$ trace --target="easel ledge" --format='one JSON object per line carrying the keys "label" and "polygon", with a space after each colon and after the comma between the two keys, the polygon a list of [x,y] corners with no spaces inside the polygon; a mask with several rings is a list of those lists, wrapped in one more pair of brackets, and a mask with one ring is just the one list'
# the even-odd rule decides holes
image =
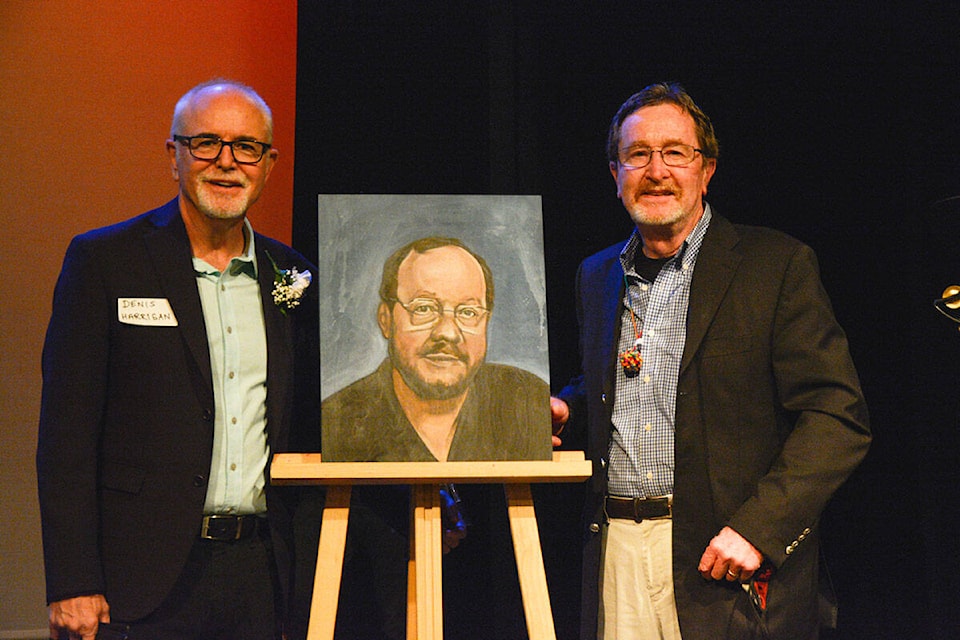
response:
{"label": "easel ledge", "polygon": [[584,451],[554,451],[552,460],[526,461],[389,462],[321,462],[321,454],[295,453],[275,454],[271,468],[271,482],[277,485],[296,485],[317,484],[330,485],[385,484],[424,484],[442,482],[485,483],[534,483],[571,482],[588,479],[592,472],[592,464],[585,460]]}

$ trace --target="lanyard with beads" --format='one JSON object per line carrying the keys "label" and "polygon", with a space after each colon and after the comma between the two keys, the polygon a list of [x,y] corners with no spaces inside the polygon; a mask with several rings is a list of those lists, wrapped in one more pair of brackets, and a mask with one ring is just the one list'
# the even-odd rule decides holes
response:
{"label": "lanyard with beads", "polygon": [[636,315],[630,302],[630,286],[627,280],[626,274],[624,274],[624,280],[628,311],[629,309],[634,331],[636,337],[633,346],[623,351],[619,355],[619,361],[627,378],[631,378],[637,375],[642,367],[643,361],[640,351],[642,343],[642,330],[638,327],[638,323]]}

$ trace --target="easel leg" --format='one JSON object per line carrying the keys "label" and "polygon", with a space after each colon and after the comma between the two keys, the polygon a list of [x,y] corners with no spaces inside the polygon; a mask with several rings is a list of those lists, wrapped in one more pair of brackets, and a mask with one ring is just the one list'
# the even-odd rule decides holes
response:
{"label": "easel leg", "polygon": [[434,484],[419,484],[411,486],[411,550],[408,568],[408,597],[407,640],[443,640],[442,567],[442,533],[439,488]]}
{"label": "easel leg", "polygon": [[507,501],[508,512],[514,547],[528,635],[530,640],[552,640],[556,638],[545,574],[537,524],[530,485],[521,483],[504,484]]}
{"label": "easel leg", "polygon": [[330,485],[327,490],[322,520],[310,615],[306,640],[333,640],[342,573],[352,485]]}

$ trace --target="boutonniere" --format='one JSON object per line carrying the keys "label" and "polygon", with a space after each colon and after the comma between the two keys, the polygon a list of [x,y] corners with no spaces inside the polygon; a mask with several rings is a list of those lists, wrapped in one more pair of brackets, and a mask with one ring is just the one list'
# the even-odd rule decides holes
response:
{"label": "boutonniere", "polygon": [[298,272],[296,267],[289,269],[280,269],[269,252],[265,252],[272,265],[274,276],[274,288],[272,294],[275,303],[283,314],[297,307],[304,292],[313,279],[310,271]]}

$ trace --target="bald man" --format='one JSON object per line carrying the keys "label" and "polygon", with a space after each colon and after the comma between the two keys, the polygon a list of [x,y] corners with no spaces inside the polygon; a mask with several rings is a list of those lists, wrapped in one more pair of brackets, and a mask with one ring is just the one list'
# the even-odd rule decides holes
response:
{"label": "bald man", "polygon": [[273,452],[318,449],[318,321],[316,287],[309,286],[314,266],[291,248],[254,232],[246,212],[259,197],[277,159],[270,108],[251,87],[221,79],[193,87],[177,103],[166,148],[179,193],[173,201],[138,217],[76,237],[68,249],[56,288],[43,356],[43,390],[37,459],[51,636],[89,639],[112,632],[132,640],[185,638],[271,640],[281,636],[291,573],[292,516],[295,492],[269,486],[268,465]]}

